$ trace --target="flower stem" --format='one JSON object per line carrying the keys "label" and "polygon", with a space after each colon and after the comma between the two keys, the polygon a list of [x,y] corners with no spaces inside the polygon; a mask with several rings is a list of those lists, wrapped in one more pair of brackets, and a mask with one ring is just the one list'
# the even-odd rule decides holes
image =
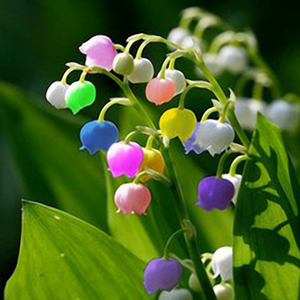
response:
{"label": "flower stem", "polygon": [[184,229],[180,229],[178,230],[171,235],[167,241],[165,246],[164,248],[164,252],[163,257],[164,259],[168,259],[169,255],[169,250],[171,242],[178,236],[179,236],[183,233],[184,233],[185,230]]}
{"label": "flower stem", "polygon": [[243,161],[248,159],[248,156],[246,155],[242,155],[235,158],[235,159],[232,163],[229,171],[229,175],[233,176],[233,178],[236,174],[236,170],[238,165]]}

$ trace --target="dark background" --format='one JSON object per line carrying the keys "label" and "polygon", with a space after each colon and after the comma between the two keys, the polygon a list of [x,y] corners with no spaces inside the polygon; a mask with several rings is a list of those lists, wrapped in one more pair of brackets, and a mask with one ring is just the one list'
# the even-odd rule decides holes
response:
{"label": "dark background", "polygon": [[[110,36],[114,42],[124,44],[127,37],[138,32],[152,33],[167,36],[168,32],[178,24],[180,10],[190,6],[199,6],[217,14],[237,29],[244,29],[251,28],[257,36],[259,42],[262,55],[270,65],[277,75],[284,92],[293,92],[300,95],[300,55],[299,14],[296,1],[246,0],[195,1],[189,0],[182,1],[176,0],[154,0],[150,1],[132,0],[123,1],[67,0],[56,1],[50,0],[12,0],[0,3],[0,80],[14,84],[43,98],[46,89],[52,81],[59,80],[65,69],[64,64],[69,61],[83,62],[83,57],[78,50],[81,43],[96,34],[104,34]],[[20,229],[20,200],[24,193],[18,170],[5,137],[2,133],[5,128],[0,127],[0,183],[0,290],[4,287],[5,282],[14,269],[17,257]],[[108,95],[115,87],[107,82],[108,88],[99,91],[99,95]],[[158,46],[154,53],[158,61],[162,51]],[[92,111],[87,111],[86,114],[92,114]],[[48,105],[45,100],[43,105]]]}

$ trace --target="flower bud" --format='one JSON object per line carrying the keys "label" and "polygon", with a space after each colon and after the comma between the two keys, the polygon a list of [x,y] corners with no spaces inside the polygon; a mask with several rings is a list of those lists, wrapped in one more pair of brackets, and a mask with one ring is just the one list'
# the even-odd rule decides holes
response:
{"label": "flower bud", "polygon": [[208,211],[216,208],[217,209],[222,210],[227,209],[234,195],[235,191],[234,185],[228,180],[224,179],[220,179],[214,176],[210,176],[212,177],[207,177],[201,180],[198,187],[198,195],[199,201],[194,204],[201,205],[204,209]]}
{"label": "flower bud", "polygon": [[283,100],[276,100],[269,105],[266,111],[266,114],[269,120],[276,124],[281,130],[288,131],[292,131],[296,129],[298,124],[298,117],[295,104],[289,103]]}
{"label": "flower bud", "polygon": [[63,109],[67,108],[67,105],[65,100],[65,96],[66,92],[69,87],[69,85],[65,84],[60,81],[56,81],[51,84],[46,93],[46,98],[51,104],[53,106],[58,109]]}
{"label": "flower bud", "polygon": [[248,61],[248,57],[246,52],[244,48],[235,46],[224,46],[220,51],[218,56],[218,60],[221,66],[226,70],[234,74],[238,74],[242,72],[246,69]]}
{"label": "flower bud", "polygon": [[235,136],[234,130],[230,124],[220,122],[220,121],[210,119],[205,121],[201,123],[196,133],[196,138],[197,142],[201,149],[206,150],[213,156],[216,154],[219,154],[228,148],[233,141]]}
{"label": "flower bud", "polygon": [[175,286],[179,284],[181,277],[182,272],[182,268],[179,262],[171,258],[168,259],[161,258],[155,259],[149,262],[144,272],[144,285],[146,289],[148,294],[156,293],[159,290],[164,290],[168,291],[172,290]]}
{"label": "flower bud", "polygon": [[238,174],[234,175],[236,176],[232,176],[229,174],[223,174],[222,177],[223,178],[228,180],[234,185],[235,189],[235,193],[231,201],[232,201],[233,204],[236,205],[237,198],[239,191],[242,179],[242,175]]}
{"label": "flower bud", "polygon": [[131,178],[135,176],[138,172],[140,168],[143,158],[143,151],[141,147],[135,142],[131,142],[127,144],[123,141],[121,141],[112,145],[109,149],[107,153],[107,160],[109,169],[114,177],[118,177],[124,174]]}
{"label": "flower bud", "polygon": [[213,287],[214,292],[217,298],[217,300],[234,300],[234,291],[230,284],[224,283],[226,284],[218,284]]}
{"label": "flower bud", "polygon": [[189,139],[186,140],[183,144],[185,150],[185,154],[187,154],[191,151],[193,151],[197,154],[199,154],[203,152],[203,151],[200,146],[196,143],[196,133],[200,125],[200,122],[198,122],[192,134]]}
{"label": "flower bud", "polygon": [[191,110],[185,109],[173,108],[164,112],[164,113],[161,117],[159,122],[161,131],[161,135],[170,139],[177,137],[184,143],[192,134],[197,124],[197,120],[195,114]]}
{"label": "flower bud", "polygon": [[[191,34],[188,30],[180,28],[175,28],[170,31],[170,32],[167,39],[173,43],[179,46],[184,47],[189,47],[193,45],[193,40],[192,42]],[[169,47],[169,48],[173,49],[173,47]]]}
{"label": "flower bud", "polygon": [[181,93],[186,87],[186,79],[184,75],[181,71],[177,70],[175,70],[167,69],[165,72],[165,78],[174,81],[174,82],[176,86],[176,95]]}
{"label": "flower bud", "polygon": [[75,114],[79,112],[82,109],[93,104],[96,99],[96,89],[94,85],[90,82],[89,81],[79,82],[79,81],[72,84],[71,84],[66,93],[65,97],[68,108]]}
{"label": "flower bud", "polygon": [[131,54],[127,53],[118,53],[114,59],[113,64],[113,70],[118,74],[122,75],[126,75],[130,74],[133,70],[134,66],[134,60]]}
{"label": "flower bud", "polygon": [[[140,171],[145,171],[143,170],[151,169],[161,174],[163,174],[163,173],[165,169],[165,163],[162,155],[161,152],[157,150],[152,148],[152,149],[143,148],[143,159],[142,163],[140,167]],[[151,175],[146,175],[141,178],[145,182],[151,179]]]}
{"label": "flower bud", "polygon": [[155,103],[156,105],[160,105],[164,103],[168,102],[175,96],[176,92],[176,85],[174,81],[167,79],[155,78],[150,81],[147,85],[146,90],[146,96],[149,101]]}
{"label": "flower bud", "polygon": [[141,215],[146,214],[146,211],[150,204],[151,200],[151,194],[148,188],[141,184],[131,183],[127,183],[121,185],[117,190],[114,197],[115,203],[118,208],[118,212],[122,212],[125,216],[132,213],[136,213],[137,215]]}
{"label": "flower bud", "polygon": [[264,114],[266,109],[266,103],[263,101],[253,99],[245,98],[238,98],[236,101],[235,109],[235,113],[238,120],[242,128],[250,130],[254,130],[256,125],[257,113],[259,112]]}
{"label": "flower bud", "polygon": [[142,59],[134,59],[134,66],[132,71],[128,76],[128,80],[132,83],[144,83],[148,82],[153,78],[154,72],[154,68],[150,60],[149,60],[145,58],[140,58]]}
{"label": "flower bud", "polygon": [[159,300],[193,300],[193,297],[190,291],[182,288],[183,289],[174,289],[169,292],[167,291],[163,291],[160,295],[158,299]]}
{"label": "flower bud", "polygon": [[199,292],[198,293],[202,291],[202,288],[198,279],[196,275],[192,273],[189,278],[188,284],[191,290],[195,292]]}
{"label": "flower bud", "polygon": [[82,53],[86,55],[86,66],[98,66],[107,70],[107,71],[111,71],[114,59],[117,54],[115,47],[112,41],[109,37],[102,35],[97,35],[88,40],[87,42],[83,43],[79,49]]}
{"label": "flower bud", "polygon": [[86,149],[92,155],[101,150],[107,151],[113,143],[117,142],[119,135],[119,131],[117,127],[111,122],[107,121],[101,122],[97,120],[86,123],[83,127],[80,132],[80,139],[82,143],[80,150]]}
{"label": "flower bud", "polygon": [[232,251],[232,247],[231,247],[225,246],[227,247],[222,247],[217,250],[213,255],[212,260],[212,269],[214,273],[215,278],[220,275],[222,280],[226,281],[228,280],[232,280],[233,278],[233,268]]}
{"label": "flower bud", "polygon": [[[210,71],[215,77],[219,76],[223,69],[223,68],[218,59],[218,56],[215,54],[208,53],[203,55],[203,60],[207,67]],[[198,67],[196,67],[196,72],[202,79],[204,76],[202,70]]]}

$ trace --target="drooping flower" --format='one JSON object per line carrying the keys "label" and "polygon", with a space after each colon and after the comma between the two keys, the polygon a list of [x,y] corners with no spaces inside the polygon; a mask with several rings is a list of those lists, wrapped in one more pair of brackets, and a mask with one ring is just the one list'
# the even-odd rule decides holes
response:
{"label": "drooping flower", "polygon": [[199,292],[198,293],[202,291],[202,288],[199,281],[197,277],[194,273],[192,273],[189,278],[188,284],[190,289],[195,292]]}
{"label": "drooping flower", "polygon": [[162,136],[171,139],[178,137],[184,143],[192,134],[196,126],[197,122],[196,116],[191,110],[185,109],[176,108],[172,108],[164,112],[159,121]]}
{"label": "drooping flower", "polygon": [[[170,32],[167,39],[173,43],[184,48],[185,47],[189,47],[193,46],[193,41],[191,33],[187,30],[182,28],[175,28],[170,31]],[[174,48],[170,47],[168,47],[172,49]]]}
{"label": "drooping flower", "polygon": [[128,80],[132,83],[144,83],[148,82],[153,78],[154,72],[154,68],[150,60],[149,60],[145,58],[140,58],[142,59],[134,59],[134,66],[132,71],[128,76]]}
{"label": "drooping flower", "polygon": [[151,200],[151,194],[148,188],[141,184],[131,183],[127,183],[121,185],[117,190],[114,197],[115,203],[118,208],[118,212],[122,212],[125,216],[132,213],[136,213],[137,215],[141,215],[146,214],[146,211],[150,204]]}
{"label": "drooping flower", "polygon": [[250,130],[254,130],[256,125],[257,113],[259,112],[264,114],[266,109],[266,104],[264,101],[246,98],[239,98],[236,100],[235,109],[235,113],[238,120],[242,128]]}
{"label": "drooping flower", "polygon": [[[207,53],[203,55],[203,59],[205,64],[210,71],[215,77],[219,76],[222,71],[223,71],[223,67],[220,63],[216,54]],[[201,70],[197,65],[195,70],[197,75],[199,75],[202,79],[204,76],[202,70]]]}
{"label": "drooping flower", "polygon": [[96,88],[91,82],[87,81],[82,82],[78,81],[71,84],[66,93],[65,97],[66,103],[69,109],[75,114],[79,112],[82,109],[93,104],[96,99]]}
{"label": "drooping flower", "polygon": [[95,120],[85,124],[82,128],[80,132],[80,139],[82,143],[81,151],[85,149],[92,155],[101,150],[107,151],[111,145],[117,142],[119,135],[119,131],[115,124],[109,121],[100,122],[99,120]]}
{"label": "drooping flower", "polygon": [[212,260],[212,269],[214,273],[215,278],[220,275],[222,280],[232,280],[233,278],[233,268],[232,251],[232,247],[231,247],[225,246],[227,247],[222,247],[217,250],[213,255]]}
{"label": "drooping flower", "polygon": [[234,131],[231,125],[227,123],[223,123],[219,121],[210,119],[201,123],[196,133],[196,140],[201,149],[206,150],[213,156],[216,154],[219,154],[228,148],[231,143],[233,142],[235,135]]}
{"label": "drooping flower", "polygon": [[65,100],[65,96],[67,89],[68,91],[69,85],[67,84],[65,84],[60,81],[56,81],[51,84],[46,93],[46,98],[52,106],[53,106],[58,109],[63,109],[67,108],[67,105]]}
{"label": "drooping flower", "polygon": [[230,174],[223,174],[222,177],[223,178],[228,180],[234,185],[235,189],[235,193],[231,201],[232,201],[233,204],[236,205],[237,198],[239,191],[242,179],[242,175],[238,174],[235,174],[235,176],[231,176]]}
{"label": "drooping flower", "polygon": [[200,125],[200,122],[198,122],[192,134],[183,144],[185,150],[185,154],[187,154],[191,151],[193,151],[197,154],[199,154],[203,152],[203,151],[200,146],[196,143],[196,133]]}
{"label": "drooping flower", "polygon": [[266,111],[266,114],[269,120],[276,124],[281,130],[288,131],[292,131],[296,129],[299,121],[299,117],[297,114],[296,106],[283,100],[275,100],[275,101],[271,103],[268,107]]}
{"label": "drooping flower", "polygon": [[146,91],[146,96],[149,101],[155,103],[156,105],[160,105],[170,101],[175,95],[176,93],[176,86],[175,82],[169,79],[154,78],[147,84]]}
{"label": "drooping flower", "polygon": [[230,46],[226,46],[222,47],[218,55],[218,60],[221,66],[226,70],[234,74],[238,74],[242,72],[246,69],[248,61],[248,57],[246,52],[244,48],[242,47],[233,46],[229,45]]}
{"label": "drooping flower", "polygon": [[234,195],[235,191],[234,185],[230,181],[226,179],[220,179],[214,176],[210,176],[212,177],[207,177],[201,180],[198,187],[198,195],[199,201],[194,204],[201,205],[204,209],[208,211],[214,209],[224,210],[228,207]]}
{"label": "drooping flower", "polygon": [[[143,154],[144,152],[143,158],[142,165],[141,163],[140,171],[145,171],[143,170],[151,169],[161,174],[163,174],[163,173],[165,169],[165,163],[162,155],[160,151],[156,149],[150,148],[152,149],[143,148]],[[145,182],[151,179],[151,175],[146,175],[141,178]]]}
{"label": "drooping flower", "polygon": [[166,69],[168,70],[165,71],[165,78],[171,80],[175,82],[176,88],[176,95],[181,93],[186,87],[186,79],[184,75],[181,71],[177,70]]}
{"label": "drooping flower", "polygon": [[158,299],[159,300],[193,300],[193,297],[191,293],[188,289],[186,289],[180,288],[182,289],[174,289],[170,291],[163,291],[160,295]]}
{"label": "drooping flower", "polygon": [[224,284],[220,283],[222,284],[218,284],[213,287],[214,292],[217,298],[217,300],[234,300],[235,296],[234,295],[234,291],[231,285],[227,283]]}
{"label": "drooping flower", "polygon": [[146,267],[144,274],[144,285],[146,289],[148,294],[156,293],[158,290],[164,290],[169,291],[177,285],[179,284],[181,277],[182,271],[182,267],[178,261],[171,258],[168,259],[161,258],[155,259],[150,261]]}
{"label": "drooping flower", "polygon": [[93,37],[86,42],[81,45],[79,49],[82,53],[86,55],[86,66],[98,66],[103,68],[107,70],[107,71],[111,71],[113,64],[114,59],[117,54],[115,47],[112,41],[109,37],[102,35],[98,35]]}
{"label": "drooping flower", "polygon": [[143,158],[143,151],[141,147],[136,142],[131,142],[127,144],[123,141],[121,141],[112,145],[109,149],[107,153],[107,160],[109,169],[114,177],[118,177],[122,175],[126,175],[131,178],[135,176],[138,172],[140,168]]}
{"label": "drooping flower", "polygon": [[118,74],[122,75],[126,75],[130,74],[133,70],[134,66],[134,60],[131,54],[127,53],[118,53],[114,59],[113,64],[113,70]]}

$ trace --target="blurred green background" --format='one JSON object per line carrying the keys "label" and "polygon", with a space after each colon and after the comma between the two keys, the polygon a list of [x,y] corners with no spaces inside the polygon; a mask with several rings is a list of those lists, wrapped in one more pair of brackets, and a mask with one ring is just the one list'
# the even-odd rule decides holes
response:
{"label": "blurred green background", "polygon": [[[251,28],[257,36],[262,54],[278,76],[283,91],[300,94],[300,41],[298,15],[295,1],[288,0],[283,3],[279,1],[228,0],[208,1],[179,0],[149,1],[131,0],[125,1],[63,0],[58,2],[47,0],[14,0],[0,3],[0,76],[2,92],[0,92],[0,220],[0,286],[2,290],[7,279],[13,271],[16,263],[19,245],[21,208],[20,199],[24,198],[55,205],[56,201],[51,181],[55,176],[55,170],[60,172],[60,153],[64,153],[68,142],[79,145],[78,124],[83,121],[82,116],[95,117],[99,108],[94,106],[83,111],[81,115],[74,118],[69,111],[59,112],[61,119],[43,97],[47,88],[53,80],[59,80],[65,69],[64,63],[71,61],[84,62],[84,58],[77,49],[81,43],[96,34],[104,34],[110,36],[114,42],[124,44],[127,37],[138,32],[152,33],[167,36],[168,32],[178,24],[180,10],[190,6],[200,6],[220,16],[237,29]],[[61,145],[57,145],[47,138],[47,131],[43,132],[43,127],[38,128],[44,140],[40,141],[47,147],[47,155],[43,155],[30,144],[35,139],[34,131],[27,135],[26,128],[22,128],[19,121],[22,116],[15,107],[19,103],[25,111],[32,109],[34,115],[37,111],[34,107],[51,117],[57,129],[61,131]],[[96,160],[78,152],[69,163],[68,172],[74,175],[74,181],[61,182],[60,191],[68,199],[68,187],[93,178],[81,177],[77,172],[77,164],[89,162],[85,171],[100,175],[95,183],[95,193],[102,184],[102,170],[98,169]],[[111,96],[116,96],[120,93],[112,82],[101,77],[98,84],[98,99],[104,98],[102,105]],[[147,52],[157,67],[162,62],[164,52],[162,46],[151,46]],[[118,122],[120,110],[113,108],[110,113],[110,118]],[[15,92],[23,97],[13,97],[12,92],[16,87],[7,87],[6,83],[12,84],[22,90]],[[44,170],[54,170],[48,177],[49,182],[43,178]],[[53,153],[59,154],[54,158],[57,164],[47,162],[48,154],[53,160]],[[203,166],[206,172],[212,172],[215,164]],[[81,194],[78,186],[78,198],[85,202],[85,193]],[[105,222],[100,220],[98,225],[102,228],[106,226]],[[7,101],[15,98],[19,99],[10,105]],[[32,157],[36,158],[36,165],[31,165]],[[87,211],[86,220],[90,217]],[[81,156],[85,158],[79,162]],[[30,98],[30,103],[25,102]]]}

